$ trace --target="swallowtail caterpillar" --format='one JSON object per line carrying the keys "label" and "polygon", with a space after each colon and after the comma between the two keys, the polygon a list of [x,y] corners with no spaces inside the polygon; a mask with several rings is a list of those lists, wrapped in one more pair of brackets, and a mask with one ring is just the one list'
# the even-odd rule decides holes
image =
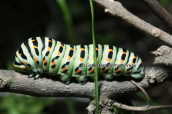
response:
{"label": "swallowtail caterpillar", "polygon": [[70,45],[62,43],[63,42],[56,41],[47,37],[32,37],[34,38],[30,38],[21,44],[21,45],[16,52],[16,54],[15,59],[13,64],[15,68],[18,68],[25,72],[29,72],[31,78],[33,75],[36,79],[37,78],[43,73],[47,73],[51,76],[52,75],[59,76],[59,77],[64,83],[69,84],[72,77],[76,77],[74,78],[81,84],[85,84],[88,78],[89,77],[93,79],[94,79],[94,67],[98,67],[98,74],[99,74],[104,77],[103,78],[108,80],[112,80],[114,76],[122,76],[120,75],[130,76],[138,79],[144,77],[144,67],[142,64],[142,60],[135,54],[123,48],[119,48],[112,45],[102,45],[98,44],[96,45],[97,61],[98,65],[94,66],[93,67],[94,61],[93,44],[87,45]]}

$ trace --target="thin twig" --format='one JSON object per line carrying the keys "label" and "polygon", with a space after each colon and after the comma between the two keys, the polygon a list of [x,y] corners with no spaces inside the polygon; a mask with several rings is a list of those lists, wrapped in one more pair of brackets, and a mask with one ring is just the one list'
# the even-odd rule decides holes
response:
{"label": "thin twig", "polygon": [[130,80],[131,82],[132,83],[138,87],[146,96],[148,101],[147,107],[151,106],[150,105],[150,98],[146,91],[138,84],[133,80]]}
{"label": "thin twig", "polygon": [[169,34],[163,31],[156,27],[155,27],[141,19],[136,16],[132,14],[123,7],[119,2],[111,0],[93,0],[100,5],[105,8],[105,12],[110,13],[111,15],[119,17],[127,22],[131,24],[142,31],[154,37],[155,38],[157,38],[170,45],[172,45],[172,36]]}
{"label": "thin twig", "polygon": [[153,13],[159,17],[164,23],[172,29],[172,16],[166,9],[161,6],[157,0],[142,0],[149,8],[149,9],[153,11]]}
{"label": "thin twig", "polygon": [[120,103],[114,102],[112,106],[123,109],[133,111],[147,111],[161,109],[167,109],[172,108],[172,105],[167,105],[153,106],[148,106],[150,107],[144,106],[138,107],[132,106],[128,106]]}

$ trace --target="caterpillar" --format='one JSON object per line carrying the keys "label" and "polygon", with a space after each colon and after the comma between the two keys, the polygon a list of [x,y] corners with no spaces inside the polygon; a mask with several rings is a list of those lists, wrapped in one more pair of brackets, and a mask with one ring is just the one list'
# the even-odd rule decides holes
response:
{"label": "caterpillar", "polygon": [[15,68],[19,68],[23,72],[28,72],[30,77],[35,76],[33,77],[38,78],[41,74],[46,73],[50,75],[50,76],[54,75],[59,77],[64,83],[69,84],[72,77],[74,77],[81,84],[86,84],[88,77],[94,79],[94,68],[97,67],[99,76],[102,75],[104,79],[111,80],[116,76],[122,76],[120,75],[130,76],[134,78],[139,79],[144,77],[144,67],[142,64],[142,60],[135,54],[123,48],[119,48],[112,45],[104,45],[96,44],[97,64],[96,66],[94,64],[94,59],[93,44],[87,45],[73,45],[65,44],[59,41],[54,41],[56,40],[46,37],[33,37],[23,42],[16,52],[15,60],[14,60],[13,64]]}

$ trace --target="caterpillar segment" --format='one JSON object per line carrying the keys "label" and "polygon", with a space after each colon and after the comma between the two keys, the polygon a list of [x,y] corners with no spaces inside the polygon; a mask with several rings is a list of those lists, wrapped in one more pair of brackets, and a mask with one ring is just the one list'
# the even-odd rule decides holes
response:
{"label": "caterpillar segment", "polygon": [[75,50],[76,47],[72,45],[67,45],[66,43],[66,48],[65,53],[60,65],[58,72],[59,75],[60,73],[60,78],[64,83],[69,84],[72,77],[73,66],[75,57],[75,52],[76,48]]}
{"label": "caterpillar segment", "polygon": [[43,73],[42,64],[42,55],[41,51],[42,53],[42,48],[43,46],[41,40],[41,38],[39,37],[32,37],[34,38],[29,38],[28,40],[28,44],[30,48],[30,53],[31,51],[32,58],[35,64],[37,70],[37,74],[36,74],[35,78],[37,78]]}
{"label": "caterpillar segment", "polygon": [[50,75],[58,76],[65,84],[69,84],[72,77],[73,77],[81,84],[85,84],[89,77],[94,80],[94,68],[98,66],[98,74],[102,76],[107,80],[112,80],[116,76],[122,76],[120,75],[130,76],[137,79],[144,77],[144,67],[141,59],[135,54],[123,48],[119,48],[112,45],[103,45],[97,44],[96,47],[97,61],[97,65],[94,65],[94,57],[93,44],[87,45],[70,45],[62,43],[63,42],[56,41],[47,37],[33,37],[22,43],[18,49],[16,53],[15,59],[13,64],[15,68],[21,69],[22,72],[26,72],[26,71],[30,73],[30,77],[35,76],[33,77],[38,78],[42,73],[46,73]]}
{"label": "caterpillar segment", "polygon": [[142,63],[142,61],[139,57],[136,65],[135,64],[135,69],[131,75],[131,77],[138,79],[141,77],[139,76],[144,76],[144,67]]}
{"label": "caterpillar segment", "polygon": [[[88,57],[88,61],[86,65],[87,69],[87,76],[91,78],[92,79],[94,79],[94,67],[96,67],[98,66],[94,66],[94,57],[93,44],[89,44],[91,45],[88,45],[88,54],[89,52]],[[97,44],[96,47],[97,64],[100,64],[101,63],[102,51],[102,46],[99,44]],[[97,72],[98,70],[98,74],[100,74],[99,71],[100,68],[98,67],[97,70],[98,68]]]}
{"label": "caterpillar segment", "polygon": [[[31,57],[31,54],[27,48],[25,44],[26,43],[22,43],[20,47],[19,46],[17,53],[16,51],[16,55],[20,62],[24,65],[27,70],[31,71],[31,74],[29,75],[30,77],[37,73],[37,69],[35,64],[33,60],[33,57]],[[17,64],[13,63],[15,65],[18,67],[19,67]]]}
{"label": "caterpillar segment", "polygon": [[15,63],[14,67],[17,68],[21,69],[21,72],[25,72],[26,68],[26,66],[22,64],[19,60],[17,56],[15,56],[14,65]]}
{"label": "caterpillar segment", "polygon": [[86,45],[77,45],[76,48],[75,58],[73,68],[72,77],[76,77],[74,78],[81,84],[87,83],[86,82],[87,78],[88,80],[86,69],[88,68],[86,67],[88,56],[88,46]]}
{"label": "caterpillar segment", "polygon": [[131,73],[132,75],[135,70],[136,70],[135,67],[136,69],[135,65],[136,65],[138,60],[138,56],[135,54],[130,52],[129,54],[130,54],[128,61],[128,65],[132,65],[130,66],[126,66],[124,70],[125,73],[123,74],[126,76],[131,76]]}
{"label": "caterpillar segment", "polygon": [[130,51],[129,53],[129,51],[123,48],[118,48],[115,50],[117,50],[116,54],[117,52],[116,56],[117,55],[114,63],[113,70],[113,75],[115,76],[119,76],[123,74],[125,74],[124,71],[124,70],[126,66],[124,66],[128,64],[128,60],[130,59],[129,56]]}
{"label": "caterpillar segment", "polygon": [[60,64],[65,52],[65,46],[66,48],[65,44],[58,41],[57,41],[54,49],[50,60],[49,73],[49,75],[56,75],[59,73],[57,72],[60,66]]}
{"label": "caterpillar segment", "polygon": [[117,51],[115,46],[109,45],[103,45],[102,57],[101,61],[101,65],[103,65],[100,70],[100,75],[101,73],[103,77],[108,80],[110,80],[114,77],[112,76],[113,74],[113,66],[109,66],[112,65],[115,63],[116,55]]}
{"label": "caterpillar segment", "polygon": [[43,38],[42,39],[43,44],[42,42],[43,45],[42,50],[42,55],[43,61],[42,59],[43,64],[43,68],[44,72],[49,74],[49,66],[51,66],[50,63],[51,57],[54,50],[54,49],[56,42],[54,39],[51,39],[47,37]]}

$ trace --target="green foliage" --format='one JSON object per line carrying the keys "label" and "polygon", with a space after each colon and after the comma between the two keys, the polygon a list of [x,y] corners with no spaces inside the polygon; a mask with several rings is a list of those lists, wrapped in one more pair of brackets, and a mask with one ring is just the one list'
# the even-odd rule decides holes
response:
{"label": "green foliage", "polygon": [[113,41],[114,42],[116,42],[117,38],[114,34],[115,33],[108,32],[110,33],[101,34],[103,33],[96,33],[95,35],[98,42],[98,44],[104,44],[109,43]]}
{"label": "green foliage", "polygon": [[166,7],[171,1],[172,3],[172,0],[159,0],[159,2],[162,6]]}
{"label": "green foliage", "polygon": [[1,100],[0,107],[0,111],[3,111],[3,114],[43,114],[42,111],[46,106],[52,106],[50,105],[54,104],[54,100],[49,98],[40,98],[27,96],[12,94],[8,95],[10,96],[6,96]]}
{"label": "green foliage", "polygon": [[[95,90],[95,98],[96,104],[95,102],[96,106],[96,114],[100,113],[99,112],[99,101],[98,86],[98,74],[97,67],[94,67],[94,76]],[[94,55],[94,65],[98,64],[97,63],[97,59],[95,58],[97,58],[96,53],[96,45],[94,33],[94,12],[92,0],[90,0],[91,13],[92,19],[92,37],[93,41]]]}
{"label": "green foliage", "polygon": [[64,19],[67,27],[68,37],[68,38],[70,42],[70,43],[74,43],[75,41],[73,40],[75,40],[73,28],[73,23],[72,18],[70,12],[69,8],[68,10],[68,4],[67,6],[66,0],[56,0],[56,2],[59,6],[63,14]]}
{"label": "green foliage", "polygon": [[70,113],[71,114],[76,114],[75,107],[75,102],[71,99],[73,98],[66,98],[65,103],[68,108],[68,109]]}
{"label": "green foliage", "polygon": [[11,60],[10,59],[7,63],[7,70],[14,70],[13,61]]}

